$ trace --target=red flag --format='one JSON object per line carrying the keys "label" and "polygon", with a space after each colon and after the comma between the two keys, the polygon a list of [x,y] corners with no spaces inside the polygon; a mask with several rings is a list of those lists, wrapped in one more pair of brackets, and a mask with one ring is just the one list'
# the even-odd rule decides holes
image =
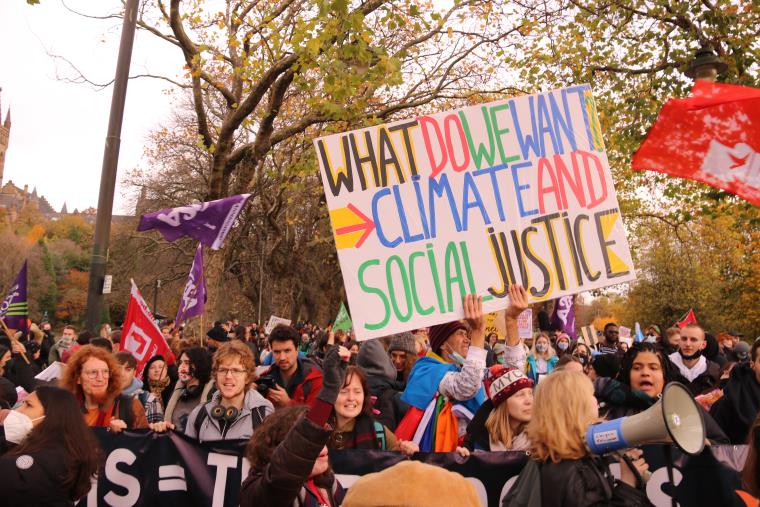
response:
{"label": "red flag", "polygon": [[130,298],[123,327],[120,349],[131,352],[137,361],[136,375],[141,375],[145,365],[150,358],[156,355],[162,355],[171,364],[174,360],[173,355],[153,317],[152,313],[140,293],[136,285],[132,279],[132,286]]}
{"label": "red flag", "polygon": [[698,324],[696,317],[692,309],[690,309],[676,324],[679,328],[683,329],[686,325],[691,324]]}
{"label": "red flag", "polygon": [[651,170],[698,181],[720,188],[739,196],[760,207],[760,89],[748,87],[714,83],[700,79],[694,86],[690,97],[685,99],[671,99],[664,104],[654,125],[633,157],[632,168],[638,170]]}

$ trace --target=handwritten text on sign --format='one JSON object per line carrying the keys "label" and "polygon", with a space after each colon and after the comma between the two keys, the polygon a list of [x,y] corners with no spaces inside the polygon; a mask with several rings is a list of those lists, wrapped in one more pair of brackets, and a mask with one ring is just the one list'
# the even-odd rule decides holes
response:
{"label": "handwritten text on sign", "polygon": [[634,272],[590,88],[585,85],[511,99],[320,138],[314,141],[356,334],[361,340],[462,318],[462,297],[469,292],[483,295],[487,312],[508,306],[507,286],[513,282],[526,286],[533,303],[634,279]]}

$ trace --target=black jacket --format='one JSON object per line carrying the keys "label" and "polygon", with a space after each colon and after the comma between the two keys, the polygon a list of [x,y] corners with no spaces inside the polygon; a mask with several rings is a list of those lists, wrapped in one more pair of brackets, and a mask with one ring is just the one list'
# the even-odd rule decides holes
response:
{"label": "black jacket", "polygon": [[742,444],[746,443],[750,427],[754,421],[760,409],[760,384],[757,380],[754,372],[746,363],[733,368],[730,378],[724,389],[723,397],[716,401],[711,408],[710,413],[717,423],[726,433],[732,444]]}
{"label": "black jacket", "polygon": [[564,460],[558,463],[546,462],[541,465],[541,479],[542,507],[575,507],[598,506],[619,506],[634,507],[651,505],[645,493],[622,482],[614,480],[607,465],[601,457],[587,457],[579,460]]}
{"label": "black jacket", "polygon": [[[316,505],[316,500],[304,487],[316,459],[329,440],[332,430],[319,427],[303,416],[288,433],[285,438],[275,449],[264,471],[251,470],[241,487],[240,498],[241,507],[265,506],[272,507],[292,507],[294,504],[304,506]],[[333,507],[341,504],[345,492],[330,472],[326,477],[320,477],[329,484],[320,484],[328,490]]]}
{"label": "black jacket", "polygon": [[74,503],[67,498],[68,494],[62,487],[62,482],[67,470],[67,458],[62,446],[52,446],[41,451],[20,456],[12,455],[4,451],[12,449],[13,445],[7,442],[4,437],[4,432],[0,431],[1,448],[3,453],[0,457],[0,492],[1,504],[5,507],[28,507],[45,506],[49,507],[70,506]]}

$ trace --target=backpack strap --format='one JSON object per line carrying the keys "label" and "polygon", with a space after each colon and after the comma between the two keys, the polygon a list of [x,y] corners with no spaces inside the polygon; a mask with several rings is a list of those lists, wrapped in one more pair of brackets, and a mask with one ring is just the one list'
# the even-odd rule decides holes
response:
{"label": "backpack strap", "polygon": [[196,437],[200,442],[200,430],[203,423],[208,416],[208,414],[205,408],[205,404],[203,404],[194,422],[194,426]]}
{"label": "backpack strap", "polygon": [[259,406],[251,409],[251,419],[252,429],[255,430],[263,421],[266,416],[265,411],[265,406]]}
{"label": "backpack strap", "polygon": [[387,444],[386,439],[385,430],[384,426],[380,422],[373,420],[373,426],[375,431],[375,435],[377,442],[379,450],[387,450]]}
{"label": "backpack strap", "polygon": [[128,429],[132,428],[133,421],[132,400],[133,398],[127,395],[122,394],[118,397],[117,401],[118,409],[118,418],[124,421]]}

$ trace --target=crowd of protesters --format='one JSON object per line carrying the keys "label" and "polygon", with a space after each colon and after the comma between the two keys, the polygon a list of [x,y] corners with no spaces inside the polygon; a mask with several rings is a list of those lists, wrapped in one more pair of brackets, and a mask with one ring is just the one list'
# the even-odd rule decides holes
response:
{"label": "crowd of protesters", "polygon": [[[410,473],[424,484],[438,484],[457,498],[457,505],[478,505],[473,487],[456,474],[428,465],[405,461],[381,473],[365,477],[346,491],[329,468],[328,449],[387,450],[410,456],[418,452],[456,452],[464,458],[478,452],[523,451],[532,457],[507,500],[518,494],[539,493],[542,505],[648,504],[642,479],[648,466],[636,448],[620,459],[619,479],[610,472],[610,460],[590,453],[584,437],[589,426],[601,420],[634,415],[656,404],[668,382],[680,382],[691,392],[703,413],[708,444],[751,444],[747,467],[757,468],[755,442],[760,442],[760,341],[749,344],[738,334],[724,331],[714,336],[697,324],[665,329],[650,325],[643,340],[632,343],[621,340],[618,325],[608,322],[595,343],[587,343],[557,329],[542,330],[529,339],[520,339],[516,319],[529,304],[525,288],[511,285],[504,320],[505,338],[486,333],[481,297],[464,298],[464,319],[360,343],[352,332],[305,324],[277,326],[268,333],[259,324],[242,325],[235,320],[215,322],[202,341],[167,322],[160,327],[172,353],[154,356],[141,365],[129,351],[120,348],[121,332],[104,325],[97,334],[66,325],[56,337],[49,323],[31,324],[27,333],[0,336],[0,497],[5,505],[70,505],[89,491],[92,478],[104,464],[91,428],[99,427],[115,433],[128,429],[180,432],[201,442],[248,439],[246,454],[252,468],[241,489],[241,505],[291,506],[400,505],[416,502],[414,487],[402,493],[381,484]],[[757,493],[758,473],[744,470],[747,490]]]}

